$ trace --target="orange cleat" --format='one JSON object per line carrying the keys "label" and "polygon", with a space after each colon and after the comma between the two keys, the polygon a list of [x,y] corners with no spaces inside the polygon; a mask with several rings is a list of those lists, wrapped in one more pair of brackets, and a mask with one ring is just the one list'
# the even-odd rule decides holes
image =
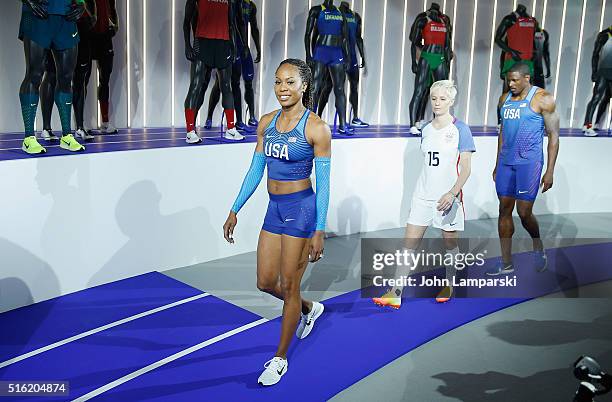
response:
{"label": "orange cleat", "polygon": [[389,292],[379,298],[372,298],[372,301],[376,304],[383,307],[387,306],[391,307],[395,309],[399,309],[401,306],[401,297],[397,297]]}
{"label": "orange cleat", "polygon": [[437,296],[435,300],[439,303],[443,303],[447,302],[451,299],[453,291],[453,288],[449,286],[444,287]]}

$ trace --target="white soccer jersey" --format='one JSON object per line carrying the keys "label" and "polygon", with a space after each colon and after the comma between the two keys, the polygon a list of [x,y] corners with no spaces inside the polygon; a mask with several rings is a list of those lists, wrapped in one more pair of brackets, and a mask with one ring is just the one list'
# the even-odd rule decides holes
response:
{"label": "white soccer jersey", "polygon": [[426,124],[422,130],[421,147],[424,157],[423,167],[416,185],[414,196],[421,199],[435,201],[439,200],[441,196],[451,190],[455,183],[459,174],[459,161],[461,152],[475,152],[475,147],[470,127],[455,118],[452,123],[441,129],[435,129],[431,123]]}

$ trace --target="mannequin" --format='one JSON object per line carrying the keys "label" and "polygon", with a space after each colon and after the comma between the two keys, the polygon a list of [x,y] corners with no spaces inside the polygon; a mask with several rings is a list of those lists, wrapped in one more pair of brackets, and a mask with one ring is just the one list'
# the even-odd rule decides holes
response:
{"label": "mannequin", "polygon": [[439,4],[433,2],[431,6],[426,12],[418,14],[411,28],[410,37],[411,42],[412,70],[415,75],[415,89],[409,106],[410,114],[410,133],[414,135],[420,135],[420,130],[417,126],[424,116],[429,88],[433,82],[448,79],[450,63],[452,56],[452,27],[449,18],[442,13]]}
{"label": "mannequin", "polygon": [[72,92],[72,80],[77,58],[77,47],[79,40],[76,22],[85,12],[84,1],[73,2],[69,0],[23,0],[22,15],[20,26],[19,38],[23,41],[26,67],[25,76],[20,88],[19,95],[25,132],[22,150],[29,154],[37,154],[46,152],[45,148],[39,144],[34,133],[34,121],[39,101],[39,89],[45,68],[45,54],[50,48],[57,74],[57,82],[54,97],[60,116],[62,128],[62,136],[60,140],[60,147],[69,151],[81,151],[85,149],[73,136],[71,126]]}
{"label": "mannequin", "polygon": [[514,12],[504,17],[497,28],[495,36],[495,42],[502,50],[500,72],[500,77],[504,82],[504,93],[508,91],[505,79],[506,72],[517,62],[521,61],[529,65],[532,81],[534,77],[533,59],[534,47],[534,41],[537,23],[536,19],[528,15],[526,7],[520,3]]}
{"label": "mannequin", "polygon": [[[344,89],[345,71],[349,69],[351,64],[349,46],[349,39],[348,24],[345,16],[334,5],[332,0],[325,0],[322,4],[315,6],[310,9],[306,26],[305,39],[306,61],[313,71],[313,95],[316,102],[320,99],[325,73],[330,72],[335,98],[335,104],[339,122],[338,133],[349,135],[354,134],[354,130],[346,121],[346,97]],[[316,103],[312,110],[317,111]],[[312,45],[313,41],[315,43],[313,52]]]}
{"label": "mannequin", "polygon": [[[545,78],[547,79],[551,77],[550,70],[549,36],[547,31],[543,29],[537,24],[534,36],[534,54],[533,58],[534,64],[534,85],[539,87],[545,90]],[[546,75],[544,75],[544,65],[546,68]]]}
{"label": "mannequin", "polygon": [[593,113],[599,104],[599,113],[605,113],[605,106],[608,102],[603,99],[607,96],[609,102],[609,97],[612,92],[612,25],[598,34],[596,40],[592,57],[592,74],[591,78],[594,83],[592,98],[588,103],[583,127],[582,129],[585,136],[596,136],[597,134],[592,124]]}
{"label": "mannequin", "polygon": [[[242,16],[242,8],[238,6],[238,0],[186,0],[185,13],[183,27],[186,57],[192,64],[189,90],[185,100],[185,115],[187,130],[186,142],[190,144],[200,143],[202,139],[195,130],[195,122],[196,114],[203,101],[204,95],[208,85],[212,69],[217,69],[218,79],[221,85],[222,103],[226,117],[227,127],[224,137],[229,140],[237,141],[246,138],[236,130],[234,120],[235,115],[233,97],[230,87],[232,64],[237,55],[236,42],[246,37]],[[197,21],[193,46],[191,41],[192,25],[197,12]],[[240,38],[236,38],[237,30]]]}
{"label": "mannequin", "polygon": [[[243,11],[243,17],[245,25],[244,29],[247,33],[249,23],[251,27],[251,34],[256,48],[257,54],[254,62],[249,52],[246,59],[237,56],[237,58],[232,67],[231,85],[236,113],[236,128],[241,131],[249,131],[249,126],[256,127],[258,123],[255,114],[253,81],[254,79],[254,63],[260,63],[261,46],[260,35],[257,20],[257,8],[255,3],[251,0],[238,0]],[[218,80],[210,92],[208,112],[205,128],[211,128],[214,110],[219,101],[221,93]],[[242,105],[240,83],[241,75],[244,82],[245,88],[245,93],[244,97],[249,111],[248,127],[243,121],[242,112]],[[248,47],[248,37],[245,44],[238,40],[238,56],[241,56],[243,52],[243,46]]]}
{"label": "mannequin", "polygon": [[[367,127],[370,125],[362,121],[358,116],[358,110],[359,96],[358,92],[359,82],[359,68],[365,68],[365,55],[362,34],[362,19],[359,14],[351,10],[348,2],[343,1],[340,6],[340,10],[347,20],[349,33],[349,48],[351,59],[351,64],[347,74],[349,81],[350,92],[349,101],[352,109],[353,117],[350,125],[353,127]],[[332,82],[329,73],[325,74],[324,84],[318,104],[318,113],[320,117],[328,101],[332,88]],[[361,64],[358,63],[357,52],[358,48],[361,59]]]}

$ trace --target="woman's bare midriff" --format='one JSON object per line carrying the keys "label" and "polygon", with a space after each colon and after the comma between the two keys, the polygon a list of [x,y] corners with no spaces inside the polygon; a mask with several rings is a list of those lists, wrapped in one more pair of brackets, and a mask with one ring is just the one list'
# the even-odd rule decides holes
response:
{"label": "woman's bare midriff", "polygon": [[294,181],[280,181],[276,180],[268,179],[267,184],[267,188],[269,193],[273,194],[278,195],[288,194],[298,192],[312,187],[312,184],[310,178]]}

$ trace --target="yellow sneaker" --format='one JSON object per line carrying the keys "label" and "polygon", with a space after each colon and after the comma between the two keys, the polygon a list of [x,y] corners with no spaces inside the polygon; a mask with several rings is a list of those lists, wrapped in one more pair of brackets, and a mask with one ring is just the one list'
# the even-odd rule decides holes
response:
{"label": "yellow sneaker", "polygon": [[378,298],[372,298],[372,301],[376,304],[383,307],[387,306],[391,307],[395,309],[399,309],[401,306],[401,297],[398,297],[390,292],[389,290],[389,292],[383,295],[382,297]]}
{"label": "yellow sneaker", "polygon": [[35,136],[31,136],[24,138],[22,145],[22,150],[27,153],[30,154],[38,154],[45,153],[46,149],[38,142]]}
{"label": "yellow sneaker", "polygon": [[69,151],[73,152],[84,151],[85,147],[78,142],[71,133],[62,136],[60,142],[60,147]]}

